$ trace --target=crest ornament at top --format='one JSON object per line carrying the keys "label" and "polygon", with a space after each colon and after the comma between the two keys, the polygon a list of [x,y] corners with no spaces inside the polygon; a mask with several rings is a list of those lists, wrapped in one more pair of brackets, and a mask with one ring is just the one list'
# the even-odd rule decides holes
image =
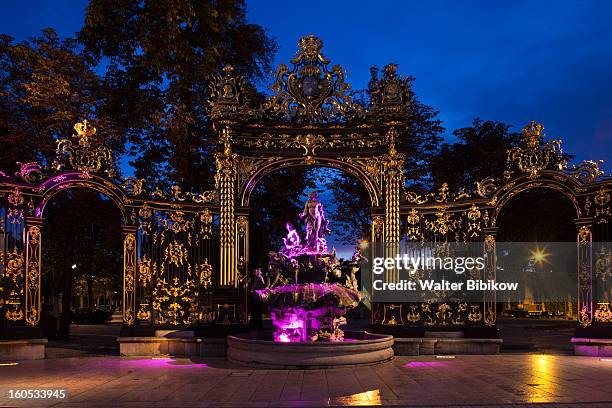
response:
{"label": "crest ornament at top", "polygon": [[370,71],[371,77],[368,87],[368,92],[370,96],[371,106],[371,113],[376,115],[391,116],[395,116],[399,114],[410,114],[411,96],[410,78],[406,77],[402,77],[397,74],[397,64],[390,63],[384,67],[382,77],[379,78],[379,69],[373,66]]}
{"label": "crest ornament at top", "polygon": [[307,36],[300,39],[298,43],[300,48],[300,52],[297,57],[292,60],[292,63],[298,63],[300,58],[313,62],[315,62],[317,59],[326,64],[330,62],[320,52],[323,46],[322,41],[311,33]]}
{"label": "crest ornament at top", "polygon": [[73,126],[77,134],[72,136],[77,138],[79,146],[83,146],[86,147],[90,145],[90,138],[96,134],[97,129],[94,127],[89,125],[86,119],[82,122],[77,123]]}
{"label": "crest ornament at top", "polygon": [[115,175],[114,166],[114,162],[111,150],[108,147],[94,143],[94,136],[96,133],[96,128],[90,125],[88,120],[74,124],[75,133],[72,137],[78,140],[76,144],[68,139],[57,140],[55,168],[60,169],[66,165],[75,170],[86,172],[105,172],[110,176]]}
{"label": "crest ornament at top", "polygon": [[243,77],[237,74],[232,65],[227,65],[223,67],[222,72],[211,79],[209,104],[210,108],[210,114],[213,119],[231,119],[237,116],[243,117],[248,116],[252,113],[248,106],[248,99],[246,96],[246,83]]}
{"label": "crest ornament at top", "polygon": [[284,64],[280,65],[277,71],[276,80],[271,89],[273,93],[263,106],[263,113],[274,119],[288,120],[304,123],[326,123],[345,120],[362,114],[362,108],[351,99],[347,92],[351,87],[344,82],[344,71],[338,64],[329,69],[329,60],[322,55],[321,51],[323,44],[320,39],[311,34],[298,41],[299,50],[297,54],[291,61],[291,68]]}
{"label": "crest ornament at top", "polygon": [[545,135],[542,133],[544,128],[542,124],[531,121],[529,125],[525,126],[522,130],[522,139],[520,145],[509,150],[507,157],[507,165],[506,178],[510,177],[512,170],[518,170],[523,173],[527,173],[528,177],[532,179],[538,177],[539,173],[544,170],[563,170],[567,168],[567,162],[562,152],[560,140],[554,140],[544,141]]}

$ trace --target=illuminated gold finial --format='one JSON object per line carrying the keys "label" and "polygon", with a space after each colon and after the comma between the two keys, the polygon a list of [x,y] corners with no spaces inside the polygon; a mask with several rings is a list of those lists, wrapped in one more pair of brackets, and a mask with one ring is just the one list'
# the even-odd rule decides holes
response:
{"label": "illuminated gold finial", "polygon": [[398,65],[394,63],[390,63],[383,67],[383,72],[386,77],[391,78],[395,77],[397,72],[397,69]]}
{"label": "illuminated gold finial", "polygon": [[96,132],[96,128],[88,125],[88,121],[86,119],[82,121],[84,122],[79,122],[74,125],[74,128],[77,134],[72,136],[79,139],[78,142],[80,146],[89,146],[90,142],[89,138],[94,136]]}
{"label": "illuminated gold finial", "polygon": [[527,142],[527,145],[532,148],[538,146],[544,137],[543,131],[544,127],[543,125],[532,120],[529,124],[522,129],[523,136]]}
{"label": "illuminated gold finial", "polygon": [[230,75],[233,74],[234,70],[234,68],[233,66],[228,64],[223,67],[222,70],[226,75]]}
{"label": "illuminated gold finial", "polygon": [[311,33],[311,34],[300,39],[298,43],[302,54],[306,59],[311,61],[316,60],[319,55],[323,45],[322,41]]}

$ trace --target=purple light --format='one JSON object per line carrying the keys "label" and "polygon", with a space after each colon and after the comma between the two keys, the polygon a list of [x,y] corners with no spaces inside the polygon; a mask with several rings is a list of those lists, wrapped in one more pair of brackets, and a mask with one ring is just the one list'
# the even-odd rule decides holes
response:
{"label": "purple light", "polygon": [[431,362],[420,362],[414,361],[403,365],[403,367],[408,368],[418,368],[437,367],[446,366],[449,364],[445,362],[429,361]]}
{"label": "purple light", "polygon": [[147,368],[167,368],[171,367],[184,368],[209,368],[208,364],[202,363],[194,363],[187,359],[183,360],[178,360],[168,357],[161,357],[157,358],[132,360],[126,361],[127,365],[136,368],[140,367]]}
{"label": "purple light", "polygon": [[[357,287],[343,284],[349,279],[343,275],[347,268],[336,256],[335,249],[329,253],[324,235],[330,235],[329,222],[325,218],[323,207],[315,192],[311,192],[302,212],[298,215],[306,225],[306,234],[304,238],[291,223],[286,223],[287,235],[283,240],[284,246],[279,252],[269,252],[268,275],[268,288],[255,290],[256,295],[260,301],[268,303],[274,328],[274,341],[283,343],[324,341],[337,342],[344,341],[344,333],[340,327],[346,324],[345,313],[359,304],[360,294]],[[259,282],[265,282],[259,271]]]}

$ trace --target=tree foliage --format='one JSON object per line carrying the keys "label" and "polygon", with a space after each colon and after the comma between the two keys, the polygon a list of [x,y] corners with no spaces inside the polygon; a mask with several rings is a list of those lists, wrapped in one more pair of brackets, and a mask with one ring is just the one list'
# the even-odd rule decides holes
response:
{"label": "tree foliage", "polygon": [[[422,190],[428,188],[430,166],[442,140],[441,134],[444,130],[442,122],[438,117],[439,112],[429,105],[422,102],[414,92],[410,92],[410,98],[408,102],[410,109],[410,119],[406,127],[399,129],[400,134],[396,144],[397,150],[405,155],[404,170],[407,186],[413,189]],[[370,235],[370,228],[371,218],[370,209],[372,204],[368,193],[361,181],[346,173],[334,173],[323,184],[333,192],[334,202],[341,203],[332,210],[332,215],[335,223],[340,226],[338,233],[343,242],[350,245],[355,244],[361,239],[367,239]],[[365,105],[369,103],[367,92],[356,91],[356,100]],[[410,89],[415,78],[407,77],[407,82]]]}
{"label": "tree foliage", "polygon": [[[63,312],[70,309],[74,286],[78,278],[84,278],[92,289],[94,283],[111,279],[119,289],[121,285],[122,269],[122,238],[120,214],[115,204],[105,196],[88,189],[66,190],[58,195],[45,208],[45,221],[42,246],[43,250],[43,301],[47,304],[61,294],[62,300],[61,337],[67,337],[70,320],[70,315]],[[89,298],[90,307],[94,306]]]}
{"label": "tree foliage", "polygon": [[510,131],[511,125],[489,120],[485,121],[475,118],[471,126],[455,130],[453,134],[458,141],[452,144],[446,143],[442,144],[440,150],[431,161],[431,174],[434,184],[439,186],[446,181],[453,192],[462,188],[468,191],[474,188],[474,183],[490,177],[501,180],[506,166],[506,154],[507,150],[517,145],[521,137],[520,133]]}
{"label": "tree foliage", "polygon": [[218,72],[222,66],[229,64],[251,81],[261,80],[268,69],[277,46],[261,26],[247,23],[245,2],[240,0],[214,1],[177,0],[169,1],[137,1],[91,0],[87,8],[85,24],[78,36],[92,60],[107,62],[107,85],[113,97],[110,103],[118,121],[127,128],[136,157],[132,164],[136,167],[136,176],[158,184],[178,183],[186,190],[203,190],[211,187],[214,164],[211,153],[215,147],[215,136],[206,113],[208,78]]}
{"label": "tree foliage", "polygon": [[0,155],[0,168],[6,171],[17,170],[15,162],[38,161],[48,165],[53,162],[55,147],[54,141],[60,138],[70,137],[74,132],[73,127],[76,122],[87,119],[95,123],[101,130],[97,136],[101,138],[118,153],[123,149],[123,138],[121,129],[114,120],[113,112],[109,112],[106,105],[108,94],[103,79],[98,76],[80,55],[78,43],[72,39],[60,39],[53,29],[44,29],[41,35],[20,43],[15,43],[11,37],[4,35],[0,36],[0,136],[3,142],[3,151]]}

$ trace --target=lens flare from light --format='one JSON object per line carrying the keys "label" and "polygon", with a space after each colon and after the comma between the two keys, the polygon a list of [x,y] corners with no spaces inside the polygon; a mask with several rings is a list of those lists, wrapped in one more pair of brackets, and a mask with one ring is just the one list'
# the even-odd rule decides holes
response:
{"label": "lens flare from light", "polygon": [[541,265],[545,263],[550,263],[548,259],[549,255],[551,254],[546,251],[546,248],[544,248],[536,247],[536,248],[530,251],[531,257],[536,264]]}

